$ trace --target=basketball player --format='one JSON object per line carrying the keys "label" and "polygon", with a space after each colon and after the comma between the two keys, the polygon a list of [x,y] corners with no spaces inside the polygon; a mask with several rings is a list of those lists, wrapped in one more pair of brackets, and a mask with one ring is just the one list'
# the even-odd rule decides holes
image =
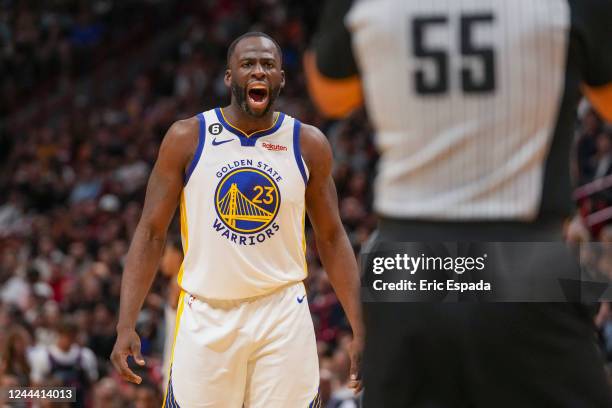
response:
{"label": "basketball player", "polygon": [[[313,100],[328,116],[341,117],[364,101],[376,131],[376,140],[381,156],[375,186],[375,208],[381,218],[376,242],[429,242],[560,241],[563,221],[571,212],[569,169],[569,154],[576,106],[582,89],[602,115],[612,120],[612,1],[532,0],[411,1],[395,0],[351,2],[329,1],[311,50],[306,54],[305,67]],[[368,335],[364,356],[364,406],[375,407],[612,407],[612,403],[588,308],[576,303],[439,304],[411,303],[366,303],[364,310]]]}
{"label": "basketball player", "polygon": [[359,279],[355,258],[339,217],[335,188],[331,177],[332,157],[330,146],[321,131],[273,109],[274,103],[285,82],[280,46],[264,33],[250,32],[236,39],[229,47],[225,83],[231,90],[231,104],[174,124],[165,136],[149,182],[142,216],[127,256],[122,285],[118,337],[112,357],[113,363],[125,379],[137,383],[142,380],[128,368],[126,358],[131,354],[139,365],[144,365],[138,336],[134,329],[138,313],[153,278],[164,244],[167,227],[179,201],[183,244],[185,256],[178,278],[180,293],[170,376],[163,406],[188,408],[195,407],[318,407],[322,404],[317,393],[319,378],[314,331],[302,281],[306,276],[304,224],[307,211],[315,233],[318,250],[330,280],[353,328],[352,365],[353,387],[359,390],[359,362],[363,339],[359,294]]}

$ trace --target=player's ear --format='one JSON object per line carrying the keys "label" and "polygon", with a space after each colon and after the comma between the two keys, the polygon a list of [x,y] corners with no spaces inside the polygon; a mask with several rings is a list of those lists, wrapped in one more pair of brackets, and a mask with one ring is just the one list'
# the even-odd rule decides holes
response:
{"label": "player's ear", "polygon": [[279,71],[281,72],[281,84],[280,82],[281,89],[284,88],[285,82],[285,74],[284,70]]}
{"label": "player's ear", "polygon": [[231,87],[231,69],[227,68],[224,75],[224,82],[227,87]]}

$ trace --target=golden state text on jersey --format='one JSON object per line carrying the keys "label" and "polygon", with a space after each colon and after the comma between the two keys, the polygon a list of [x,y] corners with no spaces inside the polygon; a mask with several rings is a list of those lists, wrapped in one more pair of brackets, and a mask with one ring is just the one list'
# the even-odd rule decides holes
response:
{"label": "golden state text on jersey", "polygon": [[306,276],[304,227],[306,186],[308,181],[308,170],[301,155],[299,140],[301,122],[283,113],[275,113],[273,125],[269,128],[247,135],[228,121],[220,107],[197,115],[199,123],[199,141],[193,160],[187,167],[181,201],[181,229],[185,256],[178,284],[187,292],[197,297],[216,299],[241,299],[266,294],[286,284],[303,280]]}

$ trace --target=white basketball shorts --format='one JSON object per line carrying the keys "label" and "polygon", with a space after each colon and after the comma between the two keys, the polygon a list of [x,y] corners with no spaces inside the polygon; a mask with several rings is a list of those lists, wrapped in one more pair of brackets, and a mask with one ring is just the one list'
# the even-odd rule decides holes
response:
{"label": "white basketball shorts", "polygon": [[177,313],[177,324],[170,375],[163,406],[174,408],[303,408],[320,406],[318,391],[319,382],[318,359],[314,332],[303,283],[297,283],[265,296],[250,301],[202,301],[182,292]]}

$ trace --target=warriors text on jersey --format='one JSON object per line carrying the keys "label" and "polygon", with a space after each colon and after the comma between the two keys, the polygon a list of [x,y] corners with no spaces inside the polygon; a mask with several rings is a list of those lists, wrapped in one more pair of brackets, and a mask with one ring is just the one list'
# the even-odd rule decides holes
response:
{"label": "warriors text on jersey", "polygon": [[225,118],[221,108],[198,114],[200,129],[198,146],[192,162],[188,168],[180,204],[181,226],[185,256],[178,280],[181,288],[197,297],[222,300],[243,299],[263,295],[290,283],[302,281],[306,276],[304,249],[305,188],[308,176],[300,151],[299,136],[300,122],[282,113],[278,113],[271,128],[247,135],[233,126]]}

